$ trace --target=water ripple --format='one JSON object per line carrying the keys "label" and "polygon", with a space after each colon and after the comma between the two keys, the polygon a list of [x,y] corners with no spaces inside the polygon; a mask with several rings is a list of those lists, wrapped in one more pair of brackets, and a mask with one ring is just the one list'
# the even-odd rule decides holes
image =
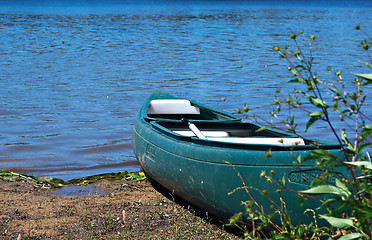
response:
{"label": "water ripple", "polygon": [[[275,45],[286,45],[288,33],[301,29],[318,36],[314,51],[318,58],[317,71],[321,74],[323,65],[338,66],[344,70],[345,78],[352,79],[350,72],[364,70],[357,60],[365,60],[358,47],[362,36],[357,36],[353,28],[362,18],[366,26],[372,25],[372,16],[368,7],[305,7],[258,5],[251,5],[247,2],[227,6],[216,3],[197,6],[188,5],[147,7],[143,4],[139,7],[63,8],[60,12],[52,8],[38,8],[34,12],[24,7],[4,13],[0,10],[0,38],[2,42],[0,49],[1,60],[0,67],[0,169],[13,169],[39,175],[51,175],[68,179],[109,171],[139,170],[131,148],[130,138],[135,115],[146,97],[156,88],[180,97],[186,97],[231,112],[245,103],[253,104],[258,113],[268,118],[274,90],[279,87],[288,92],[293,87],[286,85],[289,77],[285,65],[272,50]],[[309,135],[329,138],[328,130],[320,126]],[[367,100],[367,109],[370,113],[371,100]]]}

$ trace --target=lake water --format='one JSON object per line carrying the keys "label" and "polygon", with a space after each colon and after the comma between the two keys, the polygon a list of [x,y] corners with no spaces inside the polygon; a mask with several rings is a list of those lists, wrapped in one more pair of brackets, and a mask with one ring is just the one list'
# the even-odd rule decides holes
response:
{"label": "lake water", "polygon": [[[353,80],[351,72],[369,72],[358,60],[368,61],[368,57],[360,49],[359,44],[365,37],[353,28],[358,23],[372,36],[372,1],[312,1],[233,1],[229,2],[197,1],[145,1],[134,3],[127,1],[84,2],[78,1],[55,2],[52,6],[45,1],[33,2],[7,2],[1,1],[0,10],[0,169],[9,169],[38,176],[43,175],[58,177],[65,180],[99,173],[140,170],[133,153],[130,138],[135,115],[146,98],[155,88],[179,97],[193,99],[208,105],[231,112],[247,103],[268,119],[275,88],[281,88],[282,92],[291,91],[293,86],[287,83],[290,78],[285,63],[273,50],[273,46],[289,44],[288,35],[302,29],[308,34],[316,34],[317,40],[313,50],[319,64],[316,70],[323,78],[325,66],[331,66],[343,70],[344,79]],[[308,135],[331,140],[328,128],[316,127]],[[371,116],[371,99],[368,99],[365,110]]]}

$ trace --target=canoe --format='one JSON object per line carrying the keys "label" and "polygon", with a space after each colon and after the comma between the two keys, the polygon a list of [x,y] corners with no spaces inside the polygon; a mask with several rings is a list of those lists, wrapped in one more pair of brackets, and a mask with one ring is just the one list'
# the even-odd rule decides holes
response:
{"label": "canoe", "polygon": [[[341,158],[340,145],[311,139],[303,139],[296,135],[273,129],[258,131],[262,126],[255,123],[242,121],[238,116],[212,108],[191,100],[179,99],[159,91],[155,90],[145,102],[137,114],[134,125],[132,139],[133,148],[137,159],[145,173],[154,180],[183,199],[207,212],[223,219],[227,219],[240,212],[246,212],[246,202],[253,210],[260,209],[269,214],[274,212],[276,207],[283,206],[280,197],[284,200],[286,208],[293,224],[308,223],[313,220],[313,213],[304,211],[309,208],[315,209],[320,204],[314,200],[308,200],[302,206],[296,192],[307,188],[313,179],[321,174],[321,170],[313,168],[313,162],[307,162],[297,169],[292,166],[299,155],[303,158],[315,148],[314,141],[319,142],[319,147],[330,151]],[[259,176],[262,172],[276,180],[285,180],[286,187],[295,191],[283,190],[277,192],[278,186]],[[334,173],[335,177],[350,177],[346,171]],[[271,157],[264,156],[270,149]],[[273,221],[279,222],[279,219],[274,217]]]}

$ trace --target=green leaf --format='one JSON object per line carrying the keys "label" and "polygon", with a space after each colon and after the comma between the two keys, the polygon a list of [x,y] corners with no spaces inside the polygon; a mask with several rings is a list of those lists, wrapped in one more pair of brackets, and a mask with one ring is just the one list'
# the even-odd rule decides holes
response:
{"label": "green leaf", "polygon": [[318,207],[317,210],[332,204],[334,203],[338,203],[339,201],[340,200],[333,198],[331,198],[326,200],[321,204],[322,205]]}
{"label": "green leaf", "polygon": [[297,157],[296,161],[297,160],[296,164],[301,165],[302,161],[302,155],[301,154]]}
{"label": "green leaf", "polygon": [[364,86],[368,85],[372,83],[372,74],[359,74],[353,73],[354,75],[362,78],[368,81],[367,82],[367,83],[364,84]]}
{"label": "green leaf", "polygon": [[352,234],[348,234],[343,236],[339,238],[337,239],[339,240],[346,240],[359,239],[363,236],[362,235],[361,233],[350,233]]}
{"label": "green leaf", "polygon": [[306,81],[302,78],[295,78],[289,81],[291,83],[301,83],[306,84]]}
{"label": "green leaf", "polygon": [[317,195],[328,194],[337,192],[338,194],[338,190],[335,186],[329,185],[322,185],[320,186],[314,187],[306,190],[300,191],[300,192],[311,195]]}
{"label": "green leaf", "polygon": [[364,64],[370,68],[372,69],[372,64],[368,63],[369,62],[360,61],[359,62]]}
{"label": "green leaf", "polygon": [[343,191],[344,194],[342,195],[347,196],[351,196],[351,192],[350,191],[346,186],[342,184],[340,180],[337,178],[335,179],[336,187],[337,187],[342,191]]}
{"label": "green leaf", "polygon": [[324,159],[333,160],[337,159],[336,155],[333,153],[327,150],[320,149],[316,149],[312,151],[311,152],[311,153],[305,157],[304,161],[306,161],[316,159]]}
{"label": "green leaf", "polygon": [[314,112],[307,114],[308,116],[313,117],[321,117],[324,113],[319,111],[318,112]]}
{"label": "green leaf", "polygon": [[329,91],[330,90],[336,94],[338,96],[342,96],[341,92],[337,89],[332,87],[329,87]]}
{"label": "green leaf", "polygon": [[372,81],[372,74],[360,74],[352,73],[355,75],[369,81]]}
{"label": "green leaf", "polygon": [[321,99],[320,98],[316,98],[307,93],[304,93],[304,94],[306,97],[310,102],[311,103],[315,106],[318,107],[323,107],[323,108],[327,107],[326,103]]}
{"label": "green leaf", "polygon": [[290,94],[289,93],[289,98],[292,105],[296,105],[295,101],[294,100]]}
{"label": "green leaf", "polygon": [[264,126],[255,131],[257,132],[265,130],[270,129],[270,127]]}
{"label": "green leaf", "polygon": [[361,139],[359,140],[363,141],[364,140],[372,134],[372,130],[363,130],[361,133]]}
{"label": "green leaf", "polygon": [[306,133],[311,126],[313,124],[318,120],[322,118],[320,117],[325,113],[323,112],[317,111],[319,112],[313,112],[306,115],[311,117],[307,123],[306,126],[306,131],[305,129]]}
{"label": "green leaf", "polygon": [[364,166],[364,168],[371,170],[372,170],[372,162],[366,161],[358,161],[354,162],[345,162],[345,164],[353,165],[356,166],[360,167]]}
{"label": "green leaf", "polygon": [[319,112],[314,112],[307,114],[307,115],[311,117],[308,122],[306,126],[306,130],[304,131],[308,131],[308,130],[313,123],[314,123],[321,118],[321,117],[324,113],[325,112],[317,111]]}
{"label": "green leaf", "polygon": [[291,116],[290,123],[290,125],[294,125],[294,121],[295,115],[294,112]]}
{"label": "green leaf", "polygon": [[353,153],[355,152],[353,145],[350,143],[346,136],[346,135],[345,131],[341,131],[341,137],[344,143],[348,149],[349,150]]}
{"label": "green leaf", "polygon": [[323,215],[320,214],[319,216],[327,221],[330,225],[335,227],[337,228],[346,229],[352,227],[354,228],[353,221],[350,219],[339,218]]}
{"label": "green leaf", "polygon": [[296,68],[291,68],[291,72],[295,77],[298,73],[298,72]]}
{"label": "green leaf", "polygon": [[311,195],[317,195],[332,194],[330,193],[334,194],[347,197],[347,196],[351,195],[350,194],[349,190],[346,191],[342,188],[330,185],[321,185],[299,192]]}
{"label": "green leaf", "polygon": [[362,127],[361,134],[361,141],[365,140],[366,138],[372,134],[372,125],[366,125]]}
{"label": "green leaf", "polygon": [[301,61],[302,63],[303,59],[299,56],[301,55],[299,54],[294,55],[300,60],[298,61]]}
{"label": "green leaf", "polygon": [[307,123],[306,125],[306,129],[305,131],[306,133],[311,126],[312,125],[318,120],[322,117],[316,116],[318,117],[311,117]]}

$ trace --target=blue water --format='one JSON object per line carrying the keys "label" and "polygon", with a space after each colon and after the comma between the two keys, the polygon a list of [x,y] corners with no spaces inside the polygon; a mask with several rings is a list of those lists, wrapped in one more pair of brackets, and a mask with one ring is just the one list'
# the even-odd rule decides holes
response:
{"label": "blue water", "polygon": [[[39,176],[44,175],[58,177],[66,180],[98,173],[139,170],[132,149],[130,139],[134,117],[146,97],[156,88],[179,97],[188,98],[231,112],[247,103],[268,120],[275,89],[281,88],[282,92],[291,91],[294,85],[286,84],[290,78],[285,63],[273,50],[273,46],[289,44],[288,35],[303,28],[307,34],[314,34],[318,37],[313,49],[318,64],[316,70],[320,76],[326,78],[325,67],[332,66],[336,69],[342,69],[344,79],[351,82],[353,78],[350,72],[369,72],[358,60],[369,61],[358,45],[365,37],[353,27],[359,23],[367,33],[372,34],[372,1],[170,1],[91,1],[64,1],[8,2],[0,1],[0,169],[9,169]],[[318,125],[308,134],[312,137],[333,140],[327,128]],[[371,117],[371,99],[367,99],[365,110]],[[340,123],[336,128],[349,128]],[[305,122],[305,118],[299,118],[300,122]]]}

